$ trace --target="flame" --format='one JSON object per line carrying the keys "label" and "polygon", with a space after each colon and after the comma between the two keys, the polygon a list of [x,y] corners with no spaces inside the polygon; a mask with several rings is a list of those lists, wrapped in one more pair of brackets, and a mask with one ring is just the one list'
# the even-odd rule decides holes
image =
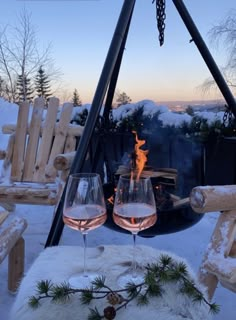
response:
{"label": "flame", "polygon": [[[138,181],[142,172],[146,162],[147,162],[147,158],[148,150],[143,150],[139,149],[144,145],[146,141],[144,140],[139,140],[136,131],[132,131],[135,135],[136,144],[135,145],[136,165],[137,175],[137,179]],[[131,172],[131,179],[133,178],[133,174]]]}
{"label": "flame", "polygon": [[135,218],[133,217],[131,217],[131,224],[135,224]]}
{"label": "flame", "polygon": [[112,196],[107,199],[107,200],[110,204],[114,204],[114,196],[112,194]]}
{"label": "flame", "polygon": [[[107,199],[108,202],[113,205],[114,203],[114,195],[113,195],[111,196]],[[114,193],[116,193],[117,189],[118,188],[114,188]]]}

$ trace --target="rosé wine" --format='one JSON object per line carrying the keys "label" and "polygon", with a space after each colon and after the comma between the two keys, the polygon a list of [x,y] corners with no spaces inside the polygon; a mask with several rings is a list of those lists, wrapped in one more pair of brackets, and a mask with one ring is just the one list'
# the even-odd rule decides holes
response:
{"label": "ros\u00e9 wine", "polygon": [[89,231],[99,227],[105,223],[107,215],[106,214],[106,210],[102,207],[98,205],[92,205],[94,204],[89,205],[85,204],[87,205],[81,205],[72,207],[66,210],[65,211],[63,215],[63,220],[66,225],[75,230],[79,230],[83,233],[87,233]]}
{"label": "ros\u00e9 wine", "polygon": [[128,204],[117,205],[113,213],[113,219],[116,224],[122,228],[127,230],[133,233],[137,233],[142,230],[149,228],[154,225],[157,220],[157,215],[154,207],[146,204],[144,203],[126,203]]}

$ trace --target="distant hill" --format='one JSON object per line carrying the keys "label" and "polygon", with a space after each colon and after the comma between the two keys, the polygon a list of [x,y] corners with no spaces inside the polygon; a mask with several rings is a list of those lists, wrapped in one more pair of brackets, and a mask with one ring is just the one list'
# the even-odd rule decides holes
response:
{"label": "distant hill", "polygon": [[193,107],[195,111],[200,111],[207,110],[216,111],[225,110],[225,101],[223,100],[199,100],[185,101],[181,101],[175,100],[177,101],[157,101],[156,103],[159,105],[165,105],[169,107],[172,111],[180,112],[183,111],[189,106]]}

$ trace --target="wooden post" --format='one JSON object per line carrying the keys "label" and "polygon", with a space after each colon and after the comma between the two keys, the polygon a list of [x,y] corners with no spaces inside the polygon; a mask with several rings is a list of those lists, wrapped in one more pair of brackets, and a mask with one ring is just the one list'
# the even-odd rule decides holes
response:
{"label": "wooden post", "polygon": [[201,186],[193,188],[193,189],[190,195],[190,203],[194,211],[201,213],[219,211],[221,212],[214,230],[212,234],[210,242],[204,255],[202,263],[199,272],[199,279],[201,283],[207,287],[209,299],[213,297],[216,288],[219,281],[224,287],[236,292],[236,273],[235,256],[232,255],[236,248],[235,242],[236,228],[236,185],[227,185],[225,186]]}
{"label": "wooden post", "polygon": [[8,256],[8,287],[9,291],[14,292],[15,292],[19,285],[20,281],[23,276],[24,272],[24,267],[25,247],[25,242],[24,240],[21,236],[19,239],[13,247],[10,252]]}
{"label": "wooden post", "polygon": [[209,272],[205,269],[203,265],[202,265],[199,270],[198,277],[199,281],[207,288],[207,292],[209,300],[211,300],[212,299],[218,283],[218,279],[217,276]]}
{"label": "wooden post", "polygon": [[28,123],[29,107],[29,103],[27,102],[22,102],[19,107],[19,109],[17,121],[17,126],[15,136],[14,148],[13,153],[12,161],[11,176],[13,180],[17,181],[21,181],[23,171],[24,163],[25,148],[26,142],[26,134]]}
{"label": "wooden post", "polygon": [[0,160],[1,160],[5,159],[6,155],[6,151],[4,150],[0,150]]}
{"label": "wooden post", "polygon": [[[12,221],[11,221],[10,225],[0,233],[0,264],[4,260],[7,255],[8,257],[8,289],[13,292],[17,290],[20,280],[23,275],[24,271],[24,248],[25,250],[24,239],[23,240],[22,235],[27,225],[26,220],[21,218],[17,217]],[[2,212],[0,216],[0,225],[8,216],[8,212]]]}

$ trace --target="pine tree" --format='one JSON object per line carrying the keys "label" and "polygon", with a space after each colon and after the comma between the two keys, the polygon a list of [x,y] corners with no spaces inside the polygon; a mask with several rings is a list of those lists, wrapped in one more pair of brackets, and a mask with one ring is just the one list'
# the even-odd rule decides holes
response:
{"label": "pine tree", "polygon": [[50,88],[50,82],[49,78],[46,74],[45,71],[41,65],[40,67],[35,78],[35,88],[38,96],[40,97],[44,97],[46,103],[51,95]]}
{"label": "pine tree", "polygon": [[18,75],[16,86],[17,90],[18,102],[25,101],[25,100],[32,101],[33,97],[34,90],[33,89],[31,83],[31,79],[26,77],[27,76]]}
{"label": "pine tree", "polygon": [[81,102],[80,97],[76,88],[73,93],[73,98],[72,102],[73,100],[73,105],[76,106],[81,106],[82,104],[82,100]]}

